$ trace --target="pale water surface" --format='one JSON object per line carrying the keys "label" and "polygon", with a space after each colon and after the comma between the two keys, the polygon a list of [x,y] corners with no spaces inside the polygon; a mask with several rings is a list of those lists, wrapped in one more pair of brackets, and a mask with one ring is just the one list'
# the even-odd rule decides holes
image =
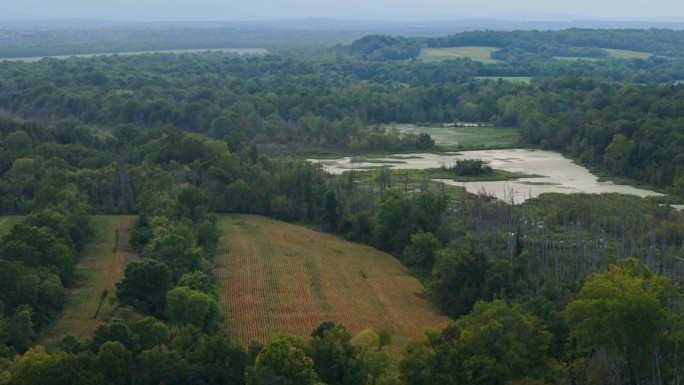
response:
{"label": "pale water surface", "polygon": [[449,180],[438,180],[447,184],[465,187],[470,193],[484,193],[508,202],[521,203],[528,199],[547,192],[566,193],[618,193],[642,196],[658,196],[663,194],[626,185],[616,185],[611,182],[601,182],[585,168],[572,162],[558,153],[547,151],[519,149],[509,149],[507,150],[489,150],[467,151],[443,155],[427,154],[404,154],[381,158],[373,158],[371,162],[353,162],[351,157],[334,160],[320,160],[310,159],[310,161],[321,163],[327,172],[337,174],[354,169],[358,170],[384,166],[399,169],[417,169],[436,168],[445,165],[453,165],[457,159],[483,159],[493,168],[513,172],[518,172],[542,176],[508,181],[474,182],[457,182]]}

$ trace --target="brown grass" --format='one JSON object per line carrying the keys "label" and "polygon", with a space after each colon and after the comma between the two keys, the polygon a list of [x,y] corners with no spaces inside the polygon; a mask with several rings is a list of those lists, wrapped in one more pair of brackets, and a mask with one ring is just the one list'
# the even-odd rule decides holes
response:
{"label": "brown grass", "polygon": [[[96,228],[96,235],[86,247],[83,253],[76,270],[77,278],[75,285],[68,289],[67,302],[65,309],[49,327],[40,336],[39,341],[49,347],[66,335],[72,335],[82,342],[91,336],[93,332],[100,324],[109,320],[116,306],[109,300],[115,297],[115,283],[121,279],[125,266],[137,257],[128,244],[130,229],[134,222],[135,216],[94,216],[93,221]],[[106,289],[107,295],[102,298]]]}
{"label": "brown grass", "polygon": [[350,243],[331,235],[313,231],[306,228],[256,216],[235,215],[222,218],[219,225],[222,233],[221,243],[216,259],[215,269],[221,293],[221,305],[225,312],[228,331],[245,344],[251,341],[266,342],[273,333],[284,332],[307,338],[315,327],[325,320],[342,322],[353,335],[367,328],[376,330],[387,326],[393,337],[392,354],[396,356],[410,340],[417,337],[427,328],[441,329],[451,321],[440,313],[423,296],[423,287],[398,261],[389,255],[366,246]]}

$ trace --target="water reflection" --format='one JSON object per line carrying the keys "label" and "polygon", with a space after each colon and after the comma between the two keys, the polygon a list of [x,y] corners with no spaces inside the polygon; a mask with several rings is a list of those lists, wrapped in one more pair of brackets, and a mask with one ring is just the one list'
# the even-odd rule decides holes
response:
{"label": "water reflection", "polygon": [[327,172],[337,174],[353,169],[359,170],[385,166],[398,169],[421,169],[432,168],[453,164],[459,159],[482,159],[495,169],[543,176],[509,181],[475,182],[457,182],[450,180],[439,180],[447,184],[465,187],[470,193],[484,193],[508,202],[521,203],[530,198],[536,197],[545,192],[570,193],[618,193],[636,195],[641,197],[663,195],[656,192],[624,185],[616,185],[611,182],[599,182],[597,177],[581,166],[555,152],[523,149],[509,149],[507,150],[493,150],[467,151],[442,155],[428,154],[405,154],[380,158],[373,158],[372,161],[357,160],[350,157],[334,160],[309,160],[322,163]]}

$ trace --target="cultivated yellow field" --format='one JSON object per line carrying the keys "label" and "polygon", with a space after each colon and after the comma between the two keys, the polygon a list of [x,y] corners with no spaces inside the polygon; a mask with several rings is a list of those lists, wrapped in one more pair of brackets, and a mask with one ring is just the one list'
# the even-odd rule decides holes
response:
{"label": "cultivated yellow field", "polygon": [[427,62],[447,60],[447,59],[468,58],[474,61],[480,61],[486,64],[492,64],[500,61],[491,58],[491,53],[500,49],[495,47],[471,46],[462,46],[460,47],[434,48],[423,48],[419,56],[419,59]]}
{"label": "cultivated yellow field", "polygon": [[77,277],[75,286],[68,289],[68,296],[65,309],[49,327],[40,335],[39,342],[50,346],[66,335],[72,335],[82,342],[91,336],[94,330],[102,323],[109,320],[116,305],[109,300],[115,297],[115,283],[121,280],[125,266],[130,262],[136,259],[137,255],[129,248],[129,234],[135,220],[135,216],[93,216],[93,223],[96,229],[96,235],[86,247],[83,253],[76,270]]}
{"label": "cultivated yellow field", "polygon": [[241,215],[222,216],[220,223],[221,243],[215,261],[215,271],[218,279],[221,305],[225,312],[226,326],[230,333],[244,343],[254,341],[266,342],[273,333],[284,332],[307,338],[316,326],[326,320],[344,323],[353,335],[367,328],[375,330],[386,327],[391,331],[394,340],[389,352],[395,355],[402,351],[410,339],[417,337],[427,328],[441,329],[451,321],[442,315],[424,298],[422,285],[393,257],[369,247],[347,242],[332,235],[262,217]]}

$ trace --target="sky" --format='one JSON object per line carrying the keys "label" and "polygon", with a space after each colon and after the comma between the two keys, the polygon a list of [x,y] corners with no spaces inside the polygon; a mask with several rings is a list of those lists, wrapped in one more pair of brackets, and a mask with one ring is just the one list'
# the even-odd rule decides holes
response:
{"label": "sky", "polygon": [[519,20],[564,20],[595,19],[684,21],[684,0],[429,0],[0,0],[0,19],[5,21],[80,18],[111,20],[138,21],[261,20],[317,18],[376,20],[455,20],[473,18]]}

